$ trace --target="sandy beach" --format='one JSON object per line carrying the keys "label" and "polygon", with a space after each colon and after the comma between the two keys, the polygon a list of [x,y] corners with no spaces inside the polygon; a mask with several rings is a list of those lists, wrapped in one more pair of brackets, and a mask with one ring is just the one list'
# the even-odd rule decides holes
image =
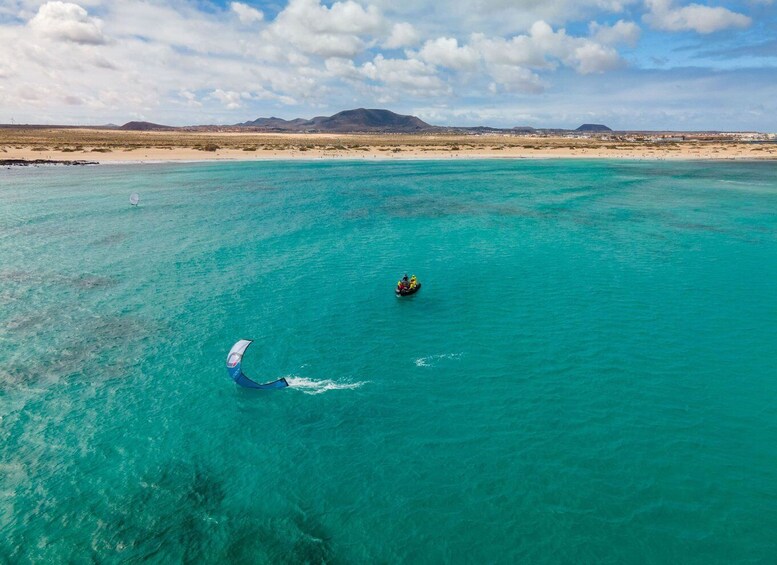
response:
{"label": "sandy beach", "polygon": [[88,160],[102,163],[172,161],[296,159],[361,159],[557,158],[752,160],[777,159],[777,145],[722,138],[650,141],[573,137],[522,136],[498,134],[474,135],[304,134],[238,132],[162,131],[147,132],[85,129],[0,128],[0,159]]}

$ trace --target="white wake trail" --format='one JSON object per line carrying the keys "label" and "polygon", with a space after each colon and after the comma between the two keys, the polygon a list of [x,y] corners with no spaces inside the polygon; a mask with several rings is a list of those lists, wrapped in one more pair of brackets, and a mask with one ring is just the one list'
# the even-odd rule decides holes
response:
{"label": "white wake trail", "polygon": [[304,394],[310,394],[314,395],[333,390],[351,390],[359,388],[364,385],[368,381],[349,382],[337,381],[329,379],[319,380],[309,379],[305,377],[293,376],[287,376],[286,379],[290,387],[301,390]]}
{"label": "white wake trail", "polygon": [[460,359],[464,353],[449,353],[445,354],[432,355],[424,357],[419,358],[415,360],[415,365],[418,367],[432,367],[436,365],[438,361],[449,359]]}

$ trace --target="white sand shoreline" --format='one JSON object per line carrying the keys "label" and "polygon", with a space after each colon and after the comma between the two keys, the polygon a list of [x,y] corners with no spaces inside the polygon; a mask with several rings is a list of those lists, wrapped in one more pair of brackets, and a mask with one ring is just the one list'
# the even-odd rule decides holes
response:
{"label": "white sand shoreline", "polygon": [[[735,156],[677,155],[653,154],[649,155],[619,154],[582,154],[530,155],[489,155],[468,153],[459,155],[357,155],[349,154],[333,156],[327,155],[320,156],[291,154],[250,158],[235,156],[216,156],[204,158],[178,157],[171,156],[167,158],[123,159],[97,158],[87,153],[77,155],[67,154],[51,157],[37,155],[31,158],[14,156],[9,158],[30,161],[39,160],[50,161],[53,166],[59,161],[86,161],[106,166],[152,164],[189,164],[225,162],[238,163],[265,162],[314,162],[337,161],[364,162],[398,162],[499,160],[530,160],[534,161],[557,160],[573,160],[578,161],[591,160],[652,161],[698,161],[765,162],[777,160],[777,156],[755,156],[751,155]],[[39,166],[48,164],[44,162],[33,164]],[[7,159],[3,155],[0,160]]]}
{"label": "white sand shoreline", "polygon": [[664,142],[595,138],[487,136],[361,135],[304,134],[294,135],[256,133],[124,132],[96,130],[19,130],[0,131],[0,160],[9,159],[66,161],[85,160],[108,164],[229,161],[244,162],[281,160],[286,161],[310,161],[347,160],[360,162],[379,161],[490,159],[577,159],[678,160],[741,160],[754,161],[777,160],[777,144],[757,144],[729,138],[703,139]]}

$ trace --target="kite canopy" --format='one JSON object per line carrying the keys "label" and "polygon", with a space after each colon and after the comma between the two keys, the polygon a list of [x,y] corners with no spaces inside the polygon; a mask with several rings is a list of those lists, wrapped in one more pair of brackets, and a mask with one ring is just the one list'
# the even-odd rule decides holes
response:
{"label": "kite canopy", "polygon": [[277,389],[287,387],[288,383],[284,377],[272,382],[261,384],[255,382],[242,373],[241,367],[243,355],[252,342],[252,340],[240,340],[234,344],[229,353],[227,358],[226,365],[227,370],[231,378],[239,385],[246,388],[263,389]]}

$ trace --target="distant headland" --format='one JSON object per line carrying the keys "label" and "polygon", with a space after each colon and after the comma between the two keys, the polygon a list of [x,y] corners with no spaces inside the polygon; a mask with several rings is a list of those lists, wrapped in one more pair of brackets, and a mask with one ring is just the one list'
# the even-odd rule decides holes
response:
{"label": "distant headland", "polygon": [[[701,136],[733,134],[755,134],[759,132],[727,132],[716,130],[693,131],[661,130],[613,129],[603,124],[585,123],[574,129],[555,127],[536,127],[524,125],[502,128],[487,126],[442,126],[430,124],[415,116],[399,114],[387,109],[376,109],[358,108],[338,112],[330,116],[317,116],[310,119],[302,118],[287,119],[276,117],[262,117],[234,124],[213,124],[173,126],[147,121],[130,121],[122,125],[109,124],[96,126],[52,125],[28,124],[0,124],[0,129],[88,129],[142,132],[224,132],[311,133],[359,134],[363,133],[382,134],[485,134],[536,135],[541,136],[623,134],[668,135],[675,137],[679,135]],[[763,133],[764,139],[768,139],[768,135]]]}

